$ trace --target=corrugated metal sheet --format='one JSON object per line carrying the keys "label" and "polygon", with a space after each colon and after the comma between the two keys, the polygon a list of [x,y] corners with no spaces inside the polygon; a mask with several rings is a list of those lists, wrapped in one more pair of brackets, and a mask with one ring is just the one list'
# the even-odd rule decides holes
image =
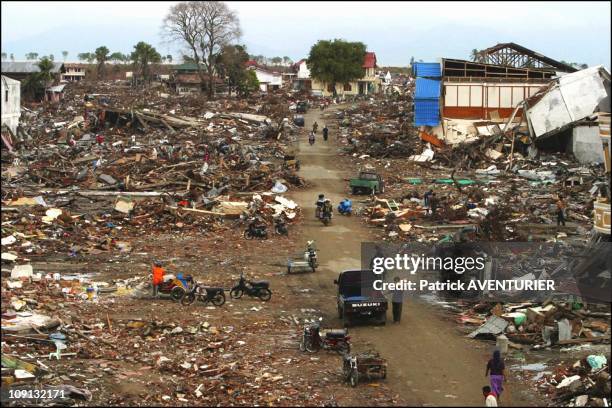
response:
{"label": "corrugated metal sheet", "polygon": [[413,73],[415,77],[440,78],[441,78],[441,67],[440,63],[429,63],[419,62],[413,64]]}
{"label": "corrugated metal sheet", "polygon": [[440,124],[439,99],[421,100],[415,99],[414,104],[415,113],[414,118],[415,122],[415,126],[436,126]]}
{"label": "corrugated metal sheet", "polygon": [[[8,61],[1,61],[1,69],[2,73],[29,73],[40,72],[40,68],[38,66],[39,61],[14,62]],[[58,62],[53,62],[53,67],[50,72],[53,73],[59,73],[64,63]]]}
{"label": "corrugated metal sheet", "polygon": [[441,81],[437,80],[422,78],[418,77],[416,81],[415,99],[440,99],[440,87]]}

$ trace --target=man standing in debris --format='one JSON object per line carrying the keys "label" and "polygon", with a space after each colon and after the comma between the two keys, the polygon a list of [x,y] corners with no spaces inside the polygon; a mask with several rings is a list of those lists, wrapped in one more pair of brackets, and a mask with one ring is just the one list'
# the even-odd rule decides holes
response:
{"label": "man standing in debris", "polygon": [[315,121],[312,127],[313,134],[314,133],[316,134],[318,127],[318,123]]}
{"label": "man standing in debris", "polygon": [[556,204],[557,226],[561,225],[565,226],[565,210],[567,205],[566,204],[564,200],[562,195],[559,195]]}
{"label": "man standing in debris", "polygon": [[432,192],[430,196],[429,201],[430,212],[432,216],[435,216],[436,211],[439,203],[436,193]]}
{"label": "man standing in debris", "polygon": [[432,193],[433,195],[433,191],[431,188],[426,192],[425,192],[423,196],[424,200],[424,205],[426,209],[429,209],[430,205],[430,200]]}
{"label": "man standing in debris", "polygon": [[153,296],[156,297],[158,296],[158,289],[159,285],[163,282],[163,277],[165,273],[165,271],[162,267],[162,265],[160,261],[155,261],[152,269],[153,281]]}
{"label": "man standing in debris", "polygon": [[326,125],[325,124],[323,130],[322,128],[324,141],[327,141],[328,139],[328,131],[329,131]]}
{"label": "man standing in debris", "polygon": [[[403,299],[404,291],[399,289],[392,290],[392,309],[393,319],[394,323],[400,323],[401,319],[402,310],[403,304]],[[393,279],[397,286],[400,281],[399,275]]]}
{"label": "man standing in debris", "polygon": [[490,390],[492,389],[488,386],[484,386],[482,389],[483,395],[485,398],[485,406],[488,407],[497,407],[497,399],[495,393]]}

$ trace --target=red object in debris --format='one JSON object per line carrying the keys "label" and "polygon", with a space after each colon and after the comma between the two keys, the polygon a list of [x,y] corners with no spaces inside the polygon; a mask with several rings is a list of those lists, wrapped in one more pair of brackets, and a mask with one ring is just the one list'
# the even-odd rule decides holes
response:
{"label": "red object in debris", "polygon": [[187,200],[181,200],[183,201],[179,201],[178,204],[179,206],[186,207],[190,204],[189,203]]}
{"label": "red object in debris", "polygon": [[434,146],[438,147],[442,147],[444,146],[444,142],[440,140],[435,136],[431,134],[421,131],[420,136],[423,141],[428,142]]}
{"label": "red object in debris", "polygon": [[96,137],[96,141],[98,144],[102,144],[104,141],[105,140],[104,135],[100,134],[99,133]]}

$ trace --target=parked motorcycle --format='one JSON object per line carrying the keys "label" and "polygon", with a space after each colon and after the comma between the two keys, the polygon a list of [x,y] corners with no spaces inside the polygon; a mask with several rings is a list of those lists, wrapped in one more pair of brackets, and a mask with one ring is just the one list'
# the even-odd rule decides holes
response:
{"label": "parked motorcycle", "polygon": [[263,301],[267,301],[271,299],[272,293],[269,288],[269,282],[265,281],[249,281],[244,278],[244,274],[241,272],[240,278],[238,284],[233,287],[230,292],[231,298],[236,299],[241,298],[245,294],[251,297],[257,297]]}
{"label": "parked motorcycle", "polygon": [[181,304],[186,306],[192,304],[196,299],[207,305],[211,303],[216,306],[221,306],[225,303],[226,299],[223,288],[215,287],[206,287],[201,284],[195,284],[189,291],[185,293],[181,300]]}
{"label": "parked motorcycle", "polygon": [[319,321],[311,324],[306,324],[303,329],[302,338],[300,344],[300,350],[313,353],[322,349],[335,351],[341,354],[346,354],[350,353],[350,338],[347,329],[336,329],[323,331],[323,337],[320,331],[320,323],[323,319],[319,317]]}
{"label": "parked motorcycle", "polygon": [[275,218],[275,232],[279,235],[283,235],[288,236],[288,229],[286,223],[281,218],[277,218],[276,220]]}
{"label": "parked motorcycle", "polygon": [[268,237],[267,230],[265,226],[255,226],[252,222],[245,231],[244,233],[244,237],[249,240],[255,238],[260,238],[267,239]]}

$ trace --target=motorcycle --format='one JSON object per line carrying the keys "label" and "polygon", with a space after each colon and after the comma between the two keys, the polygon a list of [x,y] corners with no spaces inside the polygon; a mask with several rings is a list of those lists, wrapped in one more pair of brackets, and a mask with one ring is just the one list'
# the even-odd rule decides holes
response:
{"label": "motorcycle", "polygon": [[350,353],[350,338],[347,329],[336,329],[323,331],[325,335],[321,336],[320,327],[321,317],[318,322],[310,324],[306,324],[303,329],[302,338],[300,344],[300,350],[312,353],[322,349],[335,351],[341,354],[346,354]]}
{"label": "motorcycle", "polygon": [[241,298],[245,294],[251,297],[257,297],[263,301],[267,301],[271,299],[272,293],[269,288],[269,282],[265,281],[249,281],[245,279],[243,273],[241,273],[240,278],[238,284],[233,287],[230,292],[231,298],[236,299]]}
{"label": "motorcycle", "polygon": [[321,213],[320,219],[326,227],[328,225],[331,221],[332,216],[331,211],[322,210]]}
{"label": "motorcycle", "polygon": [[253,239],[254,238],[260,238],[267,239],[268,237],[267,231],[265,226],[255,226],[252,224],[250,224],[244,233],[244,237],[249,240]]}
{"label": "motorcycle", "polygon": [[200,284],[195,284],[189,291],[185,293],[181,300],[181,304],[186,306],[190,305],[197,299],[206,305],[210,303],[216,306],[221,306],[225,303],[226,299],[223,288],[213,287],[206,287]]}
{"label": "motorcycle", "polygon": [[172,277],[169,279],[161,283],[158,287],[158,294],[170,295],[170,298],[174,301],[180,301],[187,291],[190,290],[190,287],[193,283],[193,279],[191,275],[184,275],[180,272],[176,277]]}
{"label": "motorcycle", "polygon": [[288,236],[288,229],[286,223],[282,220],[280,219],[276,219],[278,220],[275,220],[275,232],[279,235],[283,235]]}

